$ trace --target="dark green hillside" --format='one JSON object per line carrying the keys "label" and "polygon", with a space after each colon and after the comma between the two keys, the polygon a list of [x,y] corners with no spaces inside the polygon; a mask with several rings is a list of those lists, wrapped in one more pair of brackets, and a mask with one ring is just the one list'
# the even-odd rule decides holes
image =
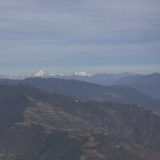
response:
{"label": "dark green hillside", "polygon": [[160,160],[160,124],[159,126],[160,118],[159,113],[144,108],[131,105],[124,105],[116,103],[106,102],[102,103],[89,101],[85,102],[80,100],[74,99],[54,93],[48,93],[27,85],[0,85],[0,107],[1,111],[0,124],[1,129],[0,132],[0,160],[47,160],[110,160]]}

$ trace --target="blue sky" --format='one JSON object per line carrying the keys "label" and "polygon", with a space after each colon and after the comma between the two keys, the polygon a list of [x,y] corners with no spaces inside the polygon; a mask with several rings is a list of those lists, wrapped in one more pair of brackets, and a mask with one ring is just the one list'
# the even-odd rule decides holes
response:
{"label": "blue sky", "polygon": [[38,70],[43,70],[49,72],[54,72],[54,71],[68,74],[77,71],[85,71],[90,73],[107,72],[105,73],[130,72],[141,72],[143,73],[160,72],[160,0],[136,0],[132,1],[128,0],[44,0],[0,0],[0,73],[32,73]]}

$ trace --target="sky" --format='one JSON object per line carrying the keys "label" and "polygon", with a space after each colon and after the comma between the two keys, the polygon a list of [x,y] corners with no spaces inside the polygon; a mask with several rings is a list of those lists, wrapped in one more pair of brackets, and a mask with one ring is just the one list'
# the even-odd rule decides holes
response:
{"label": "sky", "polygon": [[0,74],[9,73],[32,73],[41,70],[48,72],[58,72],[66,74],[83,71],[90,73],[109,73],[132,72],[150,73],[155,72],[160,72],[160,0],[83,0],[4,0],[0,0]]}

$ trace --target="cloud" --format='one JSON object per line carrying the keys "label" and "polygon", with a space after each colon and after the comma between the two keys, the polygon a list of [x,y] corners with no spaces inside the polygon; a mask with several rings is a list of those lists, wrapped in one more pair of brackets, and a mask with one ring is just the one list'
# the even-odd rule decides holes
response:
{"label": "cloud", "polygon": [[[91,36],[103,36],[106,34],[113,36],[114,32],[118,33],[125,30],[127,31],[131,31],[144,29],[148,29],[152,28],[150,19],[154,20],[156,17],[156,24],[160,12],[156,6],[151,5],[152,3],[142,1],[138,1],[128,2],[122,0],[118,1],[105,1],[101,0],[99,1],[95,0],[91,1],[90,0],[86,1],[82,1],[81,3],[74,3],[74,5],[70,5],[75,1],[69,1],[68,6],[65,1],[61,1],[61,4],[56,1],[39,1],[30,1],[29,5],[25,5],[27,1],[15,1],[15,5],[7,7],[1,8],[1,19],[7,19],[10,27],[10,22],[16,30],[21,28],[25,33],[25,29],[29,29],[35,31],[36,27],[38,31],[49,29],[47,30],[51,31],[56,30],[64,32],[69,32],[71,36],[71,34],[79,36],[82,35],[85,37],[86,35]],[[53,8],[51,9],[48,12],[48,8]],[[77,10],[73,9],[76,8]]]}
{"label": "cloud", "polygon": [[[128,62],[132,64],[133,62],[129,56],[135,56],[135,59],[140,59],[144,56],[150,57],[146,61],[141,61],[142,64],[148,63],[152,64],[157,63],[155,56],[159,61],[160,41],[160,0],[137,0],[133,1],[119,0],[80,0],[82,1],[74,0],[48,0],[44,1],[40,0],[7,0],[3,1],[0,1],[0,35],[1,33],[0,42],[1,50],[0,55],[5,63],[10,59],[16,60],[18,59],[23,61],[26,59],[32,60],[32,66],[37,60],[41,61],[37,65],[47,64],[49,60],[58,61],[63,60],[64,64],[68,65],[67,61],[70,60],[71,66],[75,65],[75,59],[84,59],[83,65],[88,66],[87,61],[91,67],[98,58],[98,61],[103,63],[112,57],[123,57],[118,60],[111,59],[111,63],[115,64],[116,63],[120,64]],[[79,65],[83,62],[76,60],[76,64]],[[88,60],[85,59],[86,56]]]}

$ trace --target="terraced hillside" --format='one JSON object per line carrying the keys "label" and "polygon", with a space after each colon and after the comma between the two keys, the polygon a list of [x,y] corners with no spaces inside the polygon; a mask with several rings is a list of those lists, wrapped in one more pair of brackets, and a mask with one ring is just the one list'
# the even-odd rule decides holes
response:
{"label": "terraced hillside", "polygon": [[83,160],[118,160],[116,159],[125,160],[160,160],[160,124],[159,126],[160,118],[160,113],[152,111],[139,106],[118,104],[118,103],[107,102],[99,103],[101,102],[84,101],[68,97],[54,93],[48,93],[27,85],[0,85],[0,147],[0,160],[17,160],[21,159],[26,160],[30,159],[31,160]]}

